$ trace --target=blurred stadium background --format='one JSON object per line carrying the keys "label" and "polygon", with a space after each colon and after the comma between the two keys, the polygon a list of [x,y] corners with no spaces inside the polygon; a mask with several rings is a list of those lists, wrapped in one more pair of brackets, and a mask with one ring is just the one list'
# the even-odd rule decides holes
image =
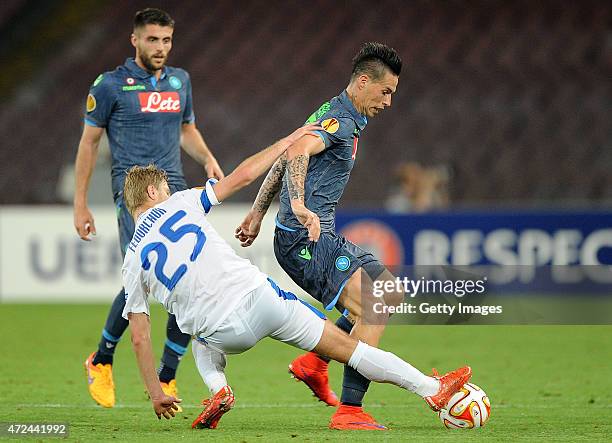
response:
{"label": "blurred stadium background", "polygon": [[[370,122],[361,139],[355,167],[339,208],[337,230],[373,251],[389,265],[435,264],[578,265],[612,264],[612,3],[604,1],[479,0],[453,1],[209,0],[205,1],[3,0],[0,7],[0,144],[0,308],[3,404],[0,421],[68,421],[72,437],[81,441],[117,438],[123,440],[202,439],[187,426],[199,410],[204,388],[190,356],[182,363],[178,378],[185,409],[184,419],[155,422],[143,393],[128,336],[117,350],[116,382],[119,407],[106,411],[96,406],[86,392],[82,361],[95,347],[111,301],[120,288],[120,257],[110,185],[110,158],[103,141],[89,196],[99,235],[91,242],[79,241],[72,222],[73,169],[88,88],[100,73],[113,69],[134,53],[129,41],[134,12],[150,5],[167,10],[176,21],[174,45],[168,64],[185,68],[191,73],[197,123],[226,173],[246,156],[299,126],[321,103],[340,92],[348,82],[351,58],[364,41],[377,40],[397,48],[405,63],[392,107]],[[474,381],[486,390],[493,402],[493,418],[482,431],[462,435],[462,440],[549,441],[609,441],[611,433],[610,326],[532,326],[389,326],[382,345],[424,370],[434,366],[442,370],[468,363],[474,367]],[[373,441],[378,437],[362,433],[340,434],[325,430],[332,410],[318,405],[300,384],[288,383],[285,367],[298,351],[268,341],[247,354],[233,358],[227,372],[240,401],[215,436],[218,441],[260,441],[332,440]],[[419,400],[389,386],[375,386],[368,393],[367,408],[392,430],[378,438],[416,441],[456,441]],[[241,251],[285,287],[297,289],[277,266],[272,250],[273,208],[259,238],[252,247]],[[258,188],[255,184],[211,216],[214,226],[236,247],[232,234]],[[152,317],[154,343],[159,354],[166,319],[158,305]],[[202,183],[202,169],[185,156],[184,167],[190,186]],[[589,275],[580,269],[549,286],[556,291]],[[339,392],[342,367],[330,364],[332,387]],[[535,274],[528,272],[513,278],[529,290]],[[598,291],[612,295],[612,281],[603,279]]]}
{"label": "blurred stadium background", "polygon": [[[110,188],[108,152],[102,148],[89,193],[100,235],[90,245],[78,240],[72,226],[73,169],[87,90],[99,73],[113,69],[134,53],[129,41],[133,12],[149,5],[166,9],[177,22],[169,64],[186,68],[192,76],[197,123],[226,173],[246,156],[301,124],[322,102],[342,91],[348,81],[351,58],[363,41],[378,40],[398,49],[405,66],[392,107],[370,122],[359,147],[356,165],[340,206],[339,229],[351,224],[351,238],[367,244],[390,264],[411,264],[420,260],[414,238],[437,223],[439,236],[429,236],[425,249],[442,240],[448,263],[461,264],[491,261],[485,250],[498,241],[519,259],[507,264],[594,264],[580,253],[589,236],[596,232],[595,259],[602,261],[612,242],[611,222],[612,194],[612,121],[609,114],[612,103],[612,5],[604,1],[359,1],[193,1],[165,2],[77,0],[58,1],[4,0],[0,13],[3,99],[0,104],[0,157],[1,295],[4,302],[32,299],[111,299],[118,286],[119,257]],[[255,185],[239,194],[217,223],[228,237],[258,189]],[[271,222],[252,250],[242,251],[280,279],[271,249]],[[202,169],[188,157],[183,162],[189,185],[201,183]],[[515,240],[488,235],[510,229]],[[354,227],[363,217],[374,222]]]}

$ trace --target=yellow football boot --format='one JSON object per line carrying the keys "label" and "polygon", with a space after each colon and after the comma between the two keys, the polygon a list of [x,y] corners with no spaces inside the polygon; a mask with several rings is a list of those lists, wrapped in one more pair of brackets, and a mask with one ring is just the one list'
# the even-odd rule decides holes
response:
{"label": "yellow football boot", "polygon": [[95,365],[92,363],[96,352],[92,352],[86,360],[84,364],[86,372],[89,392],[92,398],[100,405],[107,408],[112,408],[115,404],[115,389],[112,374],[112,364],[100,364]]}

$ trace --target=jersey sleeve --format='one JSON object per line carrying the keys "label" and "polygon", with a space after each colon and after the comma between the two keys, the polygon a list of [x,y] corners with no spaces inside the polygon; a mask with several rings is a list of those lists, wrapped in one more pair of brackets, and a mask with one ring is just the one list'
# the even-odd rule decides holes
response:
{"label": "jersey sleeve", "polygon": [[193,108],[192,91],[192,87],[190,78],[189,74],[185,71],[186,81],[186,99],[182,119],[182,124],[191,124],[195,122],[195,116]]}
{"label": "jersey sleeve", "polygon": [[127,269],[123,269],[123,282],[125,290],[126,303],[122,315],[126,319],[128,319],[128,313],[144,313],[149,315],[149,307],[147,293],[139,274],[135,274]]}
{"label": "jersey sleeve", "polygon": [[323,141],[326,149],[335,144],[352,143],[353,134],[356,127],[355,123],[351,118],[330,116],[328,113],[321,121],[321,126],[325,129],[322,131],[316,131]]}
{"label": "jersey sleeve", "polygon": [[86,111],[84,117],[85,123],[91,126],[100,127],[107,127],[111,113],[116,101],[116,97],[112,85],[112,80],[108,74],[101,74],[93,83],[89,91],[86,102]]}
{"label": "jersey sleeve", "polygon": [[209,213],[213,206],[221,204],[214,191],[214,186],[217,182],[217,180],[212,178],[207,181],[205,186],[203,187],[192,188],[181,192],[181,193],[188,203],[207,214]]}

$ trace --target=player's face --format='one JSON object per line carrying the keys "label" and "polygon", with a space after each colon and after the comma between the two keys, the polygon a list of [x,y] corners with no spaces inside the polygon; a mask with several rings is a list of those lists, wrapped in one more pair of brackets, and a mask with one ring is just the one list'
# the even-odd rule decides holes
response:
{"label": "player's face", "polygon": [[155,204],[165,201],[169,198],[171,194],[168,183],[164,181],[159,185],[158,190],[158,200]]}
{"label": "player's face", "polygon": [[171,27],[149,24],[135,30],[131,37],[132,44],[136,49],[136,60],[149,71],[154,72],[162,69],[166,62],[170,51],[172,47],[173,28]]}
{"label": "player's face", "polygon": [[170,196],[170,190],[167,182],[163,180],[163,182],[156,186],[152,184],[147,187],[147,192],[149,199],[147,207],[151,207],[163,202],[167,200]]}
{"label": "player's face", "polygon": [[381,79],[375,80],[369,79],[364,85],[362,92],[361,109],[361,113],[365,115],[369,118],[375,116],[385,108],[391,106],[391,96],[396,90],[398,84],[399,78],[390,71],[385,69],[384,74]]}

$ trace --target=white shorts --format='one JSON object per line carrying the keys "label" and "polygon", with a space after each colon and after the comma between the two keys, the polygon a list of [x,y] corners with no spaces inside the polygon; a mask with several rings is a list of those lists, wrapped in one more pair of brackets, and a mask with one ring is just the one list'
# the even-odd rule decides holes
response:
{"label": "white shorts", "polygon": [[298,298],[294,294],[280,290],[274,283],[270,281],[259,287],[247,295],[228,318],[224,320],[214,333],[205,337],[196,337],[197,340],[225,354],[234,354],[241,353],[251,348],[262,338],[269,337],[294,346],[306,351],[311,351],[321,339],[323,332],[325,316],[313,307]]}

